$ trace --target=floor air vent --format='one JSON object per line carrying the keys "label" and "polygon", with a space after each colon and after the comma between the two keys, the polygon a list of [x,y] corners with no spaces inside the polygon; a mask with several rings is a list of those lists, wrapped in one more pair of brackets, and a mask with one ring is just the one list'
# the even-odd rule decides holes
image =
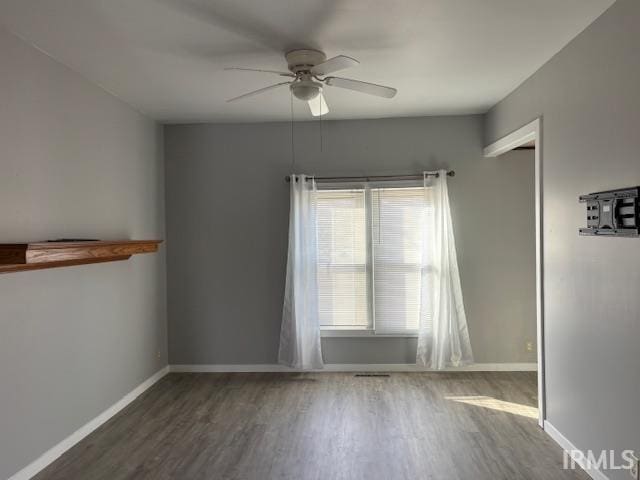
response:
{"label": "floor air vent", "polygon": [[358,377],[390,377],[390,375],[388,374],[367,373],[366,373],[362,373],[360,374],[356,374],[353,376]]}

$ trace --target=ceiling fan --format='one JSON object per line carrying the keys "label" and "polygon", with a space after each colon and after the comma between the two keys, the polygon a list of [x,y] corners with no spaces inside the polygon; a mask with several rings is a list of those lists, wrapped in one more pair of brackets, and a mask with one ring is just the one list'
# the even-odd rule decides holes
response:
{"label": "ceiling fan", "polygon": [[360,64],[357,60],[347,56],[341,55],[328,59],[324,53],[317,50],[304,49],[289,51],[285,56],[289,72],[237,67],[226,68],[225,70],[235,70],[270,73],[292,78],[292,80],[282,82],[253,91],[227,100],[227,102],[233,102],[257,95],[288,84],[291,92],[295,97],[308,103],[313,116],[320,116],[326,114],[329,110],[322,92],[325,85],[352,90],[385,98],[393,98],[397,92],[395,88],[344,78],[326,75]]}

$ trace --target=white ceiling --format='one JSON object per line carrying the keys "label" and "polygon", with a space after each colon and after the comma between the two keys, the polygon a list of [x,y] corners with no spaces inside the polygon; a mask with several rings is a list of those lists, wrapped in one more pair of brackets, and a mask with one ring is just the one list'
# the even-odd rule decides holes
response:
{"label": "white ceiling", "polygon": [[[389,117],[473,113],[483,112],[507,95],[602,13],[615,0],[0,0],[0,24],[153,118],[167,122],[217,121],[226,122],[290,120],[290,95],[285,87],[229,105],[225,99],[280,81],[282,77],[256,73],[223,71],[226,66],[286,69],[283,53],[294,48],[319,48],[329,56],[342,54],[357,58],[362,64],[337,75],[393,86],[400,91],[391,101],[328,86],[324,91],[331,110],[328,119]],[[312,119],[305,104],[295,100],[296,120]]]}

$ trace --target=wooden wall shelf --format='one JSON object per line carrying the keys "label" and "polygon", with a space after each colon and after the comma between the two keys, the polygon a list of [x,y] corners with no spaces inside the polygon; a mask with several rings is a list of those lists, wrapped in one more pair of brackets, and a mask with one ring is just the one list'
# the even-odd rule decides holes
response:
{"label": "wooden wall shelf", "polygon": [[4,273],[96,263],[126,260],[135,254],[156,252],[162,240],[124,240],[120,241],[84,241],[27,243],[19,244],[0,244],[0,274]]}

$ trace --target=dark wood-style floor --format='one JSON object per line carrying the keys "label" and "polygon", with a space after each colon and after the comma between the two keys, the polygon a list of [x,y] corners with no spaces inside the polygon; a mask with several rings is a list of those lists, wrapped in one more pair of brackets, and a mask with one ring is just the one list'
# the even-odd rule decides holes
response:
{"label": "dark wood-style floor", "polygon": [[373,480],[418,479],[446,480],[589,479],[586,473],[562,470],[562,450],[538,428],[536,420],[536,373],[391,373],[389,377],[355,377],[353,373],[169,374],[129,406],[34,478],[38,480],[203,479],[272,479]]}

